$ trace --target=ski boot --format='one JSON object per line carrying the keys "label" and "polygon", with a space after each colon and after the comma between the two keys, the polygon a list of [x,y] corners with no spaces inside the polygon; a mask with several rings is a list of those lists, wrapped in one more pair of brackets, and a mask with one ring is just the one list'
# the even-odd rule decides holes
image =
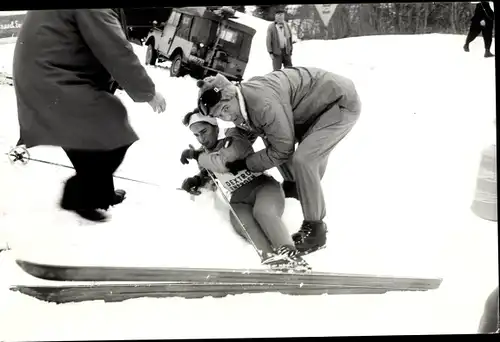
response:
{"label": "ski boot", "polygon": [[470,51],[469,46],[469,44],[465,44],[463,47],[463,48],[465,52],[469,52]]}
{"label": "ski boot", "polygon": [[262,262],[265,266],[266,265],[270,266],[273,270],[293,272],[293,271],[304,272],[310,271],[311,269],[307,262],[300,257],[296,248],[289,246],[282,246],[276,250],[276,252]]}
{"label": "ski boot", "polygon": [[295,244],[295,246],[298,252],[297,256],[304,256],[326,247],[326,238],[327,228],[326,224],[322,221],[304,221],[300,230],[296,233],[291,236]]}

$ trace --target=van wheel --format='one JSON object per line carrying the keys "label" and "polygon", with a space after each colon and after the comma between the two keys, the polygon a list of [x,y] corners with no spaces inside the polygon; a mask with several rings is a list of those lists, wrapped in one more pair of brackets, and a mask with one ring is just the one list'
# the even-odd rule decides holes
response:
{"label": "van wheel", "polygon": [[185,75],[186,74],[186,70],[184,66],[182,64],[182,56],[179,52],[178,54],[176,54],[172,60],[170,68],[170,73],[172,77],[181,77]]}
{"label": "van wheel", "polygon": [[145,62],[146,65],[156,65],[156,64],[158,57],[157,51],[154,49],[154,45],[150,43],[147,48]]}

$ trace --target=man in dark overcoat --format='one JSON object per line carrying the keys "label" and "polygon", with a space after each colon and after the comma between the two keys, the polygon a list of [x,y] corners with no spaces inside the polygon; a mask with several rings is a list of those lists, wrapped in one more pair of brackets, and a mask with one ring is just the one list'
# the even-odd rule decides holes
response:
{"label": "man in dark overcoat", "polygon": [[44,145],[62,147],[75,168],[76,174],[66,182],[61,202],[61,208],[75,212],[85,218],[95,221],[104,221],[107,217],[103,211],[123,201],[126,192],[114,188],[113,175],[122,162],[127,150],[139,138],[129,123],[126,107],[114,93],[119,84],[135,102],[148,102],[155,112],[164,112],[165,100],[141,64],[125,34],[120,9],[72,9],[67,10],[52,10],[28,11],[19,34],[14,53],[13,72],[14,85],[17,98],[20,138],[18,145],[23,145],[27,148]]}

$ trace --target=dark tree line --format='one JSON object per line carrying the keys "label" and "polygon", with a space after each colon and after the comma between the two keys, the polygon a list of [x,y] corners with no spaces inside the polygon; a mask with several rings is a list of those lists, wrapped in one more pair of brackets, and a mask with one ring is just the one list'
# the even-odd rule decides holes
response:
{"label": "dark tree line", "polygon": [[368,35],[401,34],[445,33],[460,34],[467,34],[475,6],[469,2],[427,2],[425,3],[391,3],[339,4],[336,9],[327,27],[325,27],[314,5],[286,6],[282,5],[276,6],[257,6],[253,14],[266,20],[273,20],[275,11],[279,8],[284,8],[286,12],[286,20],[290,22],[300,39],[335,39]]}

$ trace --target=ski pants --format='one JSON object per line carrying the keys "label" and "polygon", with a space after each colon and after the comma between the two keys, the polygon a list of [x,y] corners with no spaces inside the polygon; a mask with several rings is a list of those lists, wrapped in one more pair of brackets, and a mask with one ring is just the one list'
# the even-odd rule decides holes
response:
{"label": "ski pants", "polygon": [[485,50],[489,51],[491,47],[492,43],[493,27],[493,21],[485,20],[486,24],[483,28],[478,22],[472,22],[466,40],[466,45],[468,45],[481,33],[483,37],[484,42]]}
{"label": "ski pants", "polygon": [[499,292],[499,286],[493,290],[493,291],[488,297],[485,304],[483,315],[482,315],[478,332],[482,334],[489,333],[493,333],[500,329],[500,320]]}
{"label": "ski pants", "polygon": [[[284,245],[294,246],[294,243],[288,230],[281,218],[284,212],[285,203],[285,199],[283,191],[279,183],[274,179],[266,175],[262,175],[259,180],[256,186],[246,188],[234,193],[231,198],[230,203],[236,214],[245,227],[244,228],[257,248],[262,251],[263,256]],[[246,240],[248,240],[248,238],[237,220],[231,212],[230,219],[233,227],[238,234]]]}
{"label": "ski pants", "polygon": [[61,205],[66,209],[108,209],[113,199],[115,192],[113,177],[114,173],[121,164],[130,145],[109,151],[97,151],[66,149],[64,150],[73,165],[76,172],[74,176],[68,179],[65,185]]}
{"label": "ski pants", "polygon": [[303,215],[305,221],[322,221],[326,215],[326,210],[324,197],[321,182],[327,167],[329,155],[334,148],[351,130],[359,118],[360,110],[356,111],[350,111],[335,105],[322,114],[310,128],[305,133],[298,145],[291,160],[277,167],[285,180],[295,181],[299,199],[302,207]]}

